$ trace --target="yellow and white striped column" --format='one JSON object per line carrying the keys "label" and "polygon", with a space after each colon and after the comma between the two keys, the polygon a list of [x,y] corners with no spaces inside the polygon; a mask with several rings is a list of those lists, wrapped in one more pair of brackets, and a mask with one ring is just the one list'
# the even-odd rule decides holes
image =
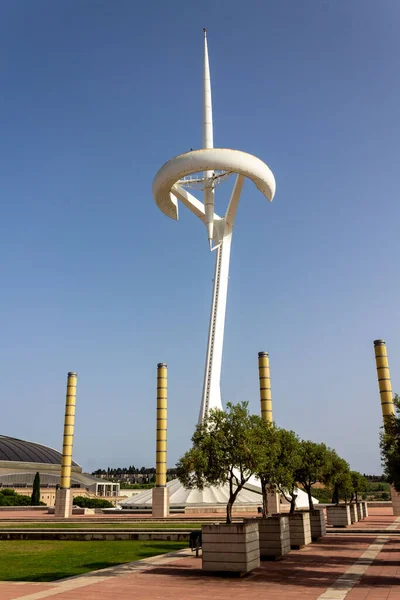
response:
{"label": "yellow and white striped column", "polygon": [[168,381],[167,366],[164,362],[157,365],[157,419],[156,442],[156,487],[165,487],[166,483],[167,457],[167,385]]}
{"label": "yellow and white striped column", "polygon": [[267,352],[259,352],[258,355],[259,380],[260,388],[261,414],[262,419],[267,422],[272,423],[273,419],[272,414],[272,399],[271,392],[270,373],[269,356]]}
{"label": "yellow and white striped column", "polygon": [[[385,340],[375,340],[374,345],[375,357],[381,405],[384,426],[386,419],[395,414],[391,381],[386,345]],[[400,495],[392,485],[391,488],[391,494],[393,513],[396,516],[400,516]]]}
{"label": "yellow and white striped column", "polygon": [[69,371],[67,379],[66,406],[65,412],[62,456],[61,479],[60,485],[61,489],[68,489],[71,485],[71,474],[74,432],[76,399],[77,377],[77,373]]}
{"label": "yellow and white striped column", "polygon": [[66,404],[65,411],[61,472],[60,488],[56,491],[55,516],[60,517],[68,517],[72,515],[72,510],[71,479],[72,458],[73,448],[75,417],[77,379],[77,373],[73,372],[69,372],[67,378]]}
{"label": "yellow and white striped column", "polygon": [[387,354],[386,344],[384,340],[375,340],[374,343],[375,357],[378,379],[379,390],[380,396],[383,419],[391,415],[395,415],[390,373]]}
{"label": "yellow and white striped column", "polygon": [[[272,425],[273,421],[272,408],[272,401],[270,375],[270,369],[269,356],[267,352],[259,352],[258,355],[259,380],[261,409],[261,416],[263,421]],[[280,513],[280,494],[268,485],[267,490],[267,511],[269,515]]]}
{"label": "yellow and white striped column", "polygon": [[168,373],[167,365],[164,363],[157,364],[157,415],[156,438],[156,486],[152,492],[152,517],[165,517],[169,515],[169,490],[166,486],[167,462],[167,395]]}

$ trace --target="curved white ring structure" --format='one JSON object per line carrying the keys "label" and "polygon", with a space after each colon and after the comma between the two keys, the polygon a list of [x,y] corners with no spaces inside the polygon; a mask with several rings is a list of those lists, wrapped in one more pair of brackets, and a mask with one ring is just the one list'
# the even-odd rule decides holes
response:
{"label": "curved white ring structure", "polygon": [[271,202],[274,196],[276,185],[273,173],[265,163],[253,155],[242,151],[222,148],[206,148],[185,153],[171,159],[160,168],[153,181],[152,192],[158,207],[165,215],[175,220],[178,219],[177,199],[171,190],[176,183],[184,177],[200,172],[220,170],[238,174],[251,179],[262,194]]}

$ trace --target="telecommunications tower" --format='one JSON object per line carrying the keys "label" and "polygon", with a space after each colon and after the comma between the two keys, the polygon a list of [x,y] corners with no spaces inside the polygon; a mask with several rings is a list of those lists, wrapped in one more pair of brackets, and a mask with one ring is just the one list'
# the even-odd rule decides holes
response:
{"label": "telecommunications tower", "polygon": [[[211,87],[206,30],[204,28],[204,58],[202,106],[203,110],[202,127],[202,148],[185,153],[171,159],[162,166],[154,178],[152,191],[156,204],[162,212],[174,220],[178,220],[178,199],[205,224],[210,250],[216,252],[214,281],[204,379],[202,399],[199,417],[199,423],[206,417],[211,408],[222,408],[220,386],[225,318],[232,234],[236,212],[245,178],[249,178],[263,195],[271,202],[274,196],[276,184],[273,173],[264,162],[252,155],[241,151],[223,148],[214,148]],[[231,176],[236,177],[226,214],[222,217],[214,212],[216,187]],[[187,190],[193,188],[203,191],[203,201],[198,200]]]}

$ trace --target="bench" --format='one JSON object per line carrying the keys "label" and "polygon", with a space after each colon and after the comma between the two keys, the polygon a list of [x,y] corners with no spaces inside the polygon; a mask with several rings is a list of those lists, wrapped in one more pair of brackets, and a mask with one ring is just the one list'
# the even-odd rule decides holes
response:
{"label": "bench", "polygon": [[192,552],[195,550],[196,552],[196,557],[200,556],[199,555],[199,550],[202,546],[202,534],[201,530],[195,530],[190,532],[189,537],[189,546]]}

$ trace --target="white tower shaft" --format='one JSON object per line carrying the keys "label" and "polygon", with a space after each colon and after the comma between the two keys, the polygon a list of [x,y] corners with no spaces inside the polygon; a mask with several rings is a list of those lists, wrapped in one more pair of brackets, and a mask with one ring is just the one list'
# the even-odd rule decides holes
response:
{"label": "white tower shaft", "polygon": [[217,249],[215,267],[213,293],[209,329],[202,399],[199,416],[199,422],[202,422],[208,415],[210,409],[217,408],[222,410],[220,384],[225,320],[228,285],[232,229],[228,227]]}
{"label": "white tower shaft", "polygon": [[239,175],[236,180],[225,217],[218,222],[218,227],[216,232],[218,245],[216,255],[213,292],[208,339],[202,400],[199,416],[200,423],[208,416],[209,410],[215,408],[222,409],[220,385],[225,321],[229,275],[230,257],[233,225],[245,177]]}

